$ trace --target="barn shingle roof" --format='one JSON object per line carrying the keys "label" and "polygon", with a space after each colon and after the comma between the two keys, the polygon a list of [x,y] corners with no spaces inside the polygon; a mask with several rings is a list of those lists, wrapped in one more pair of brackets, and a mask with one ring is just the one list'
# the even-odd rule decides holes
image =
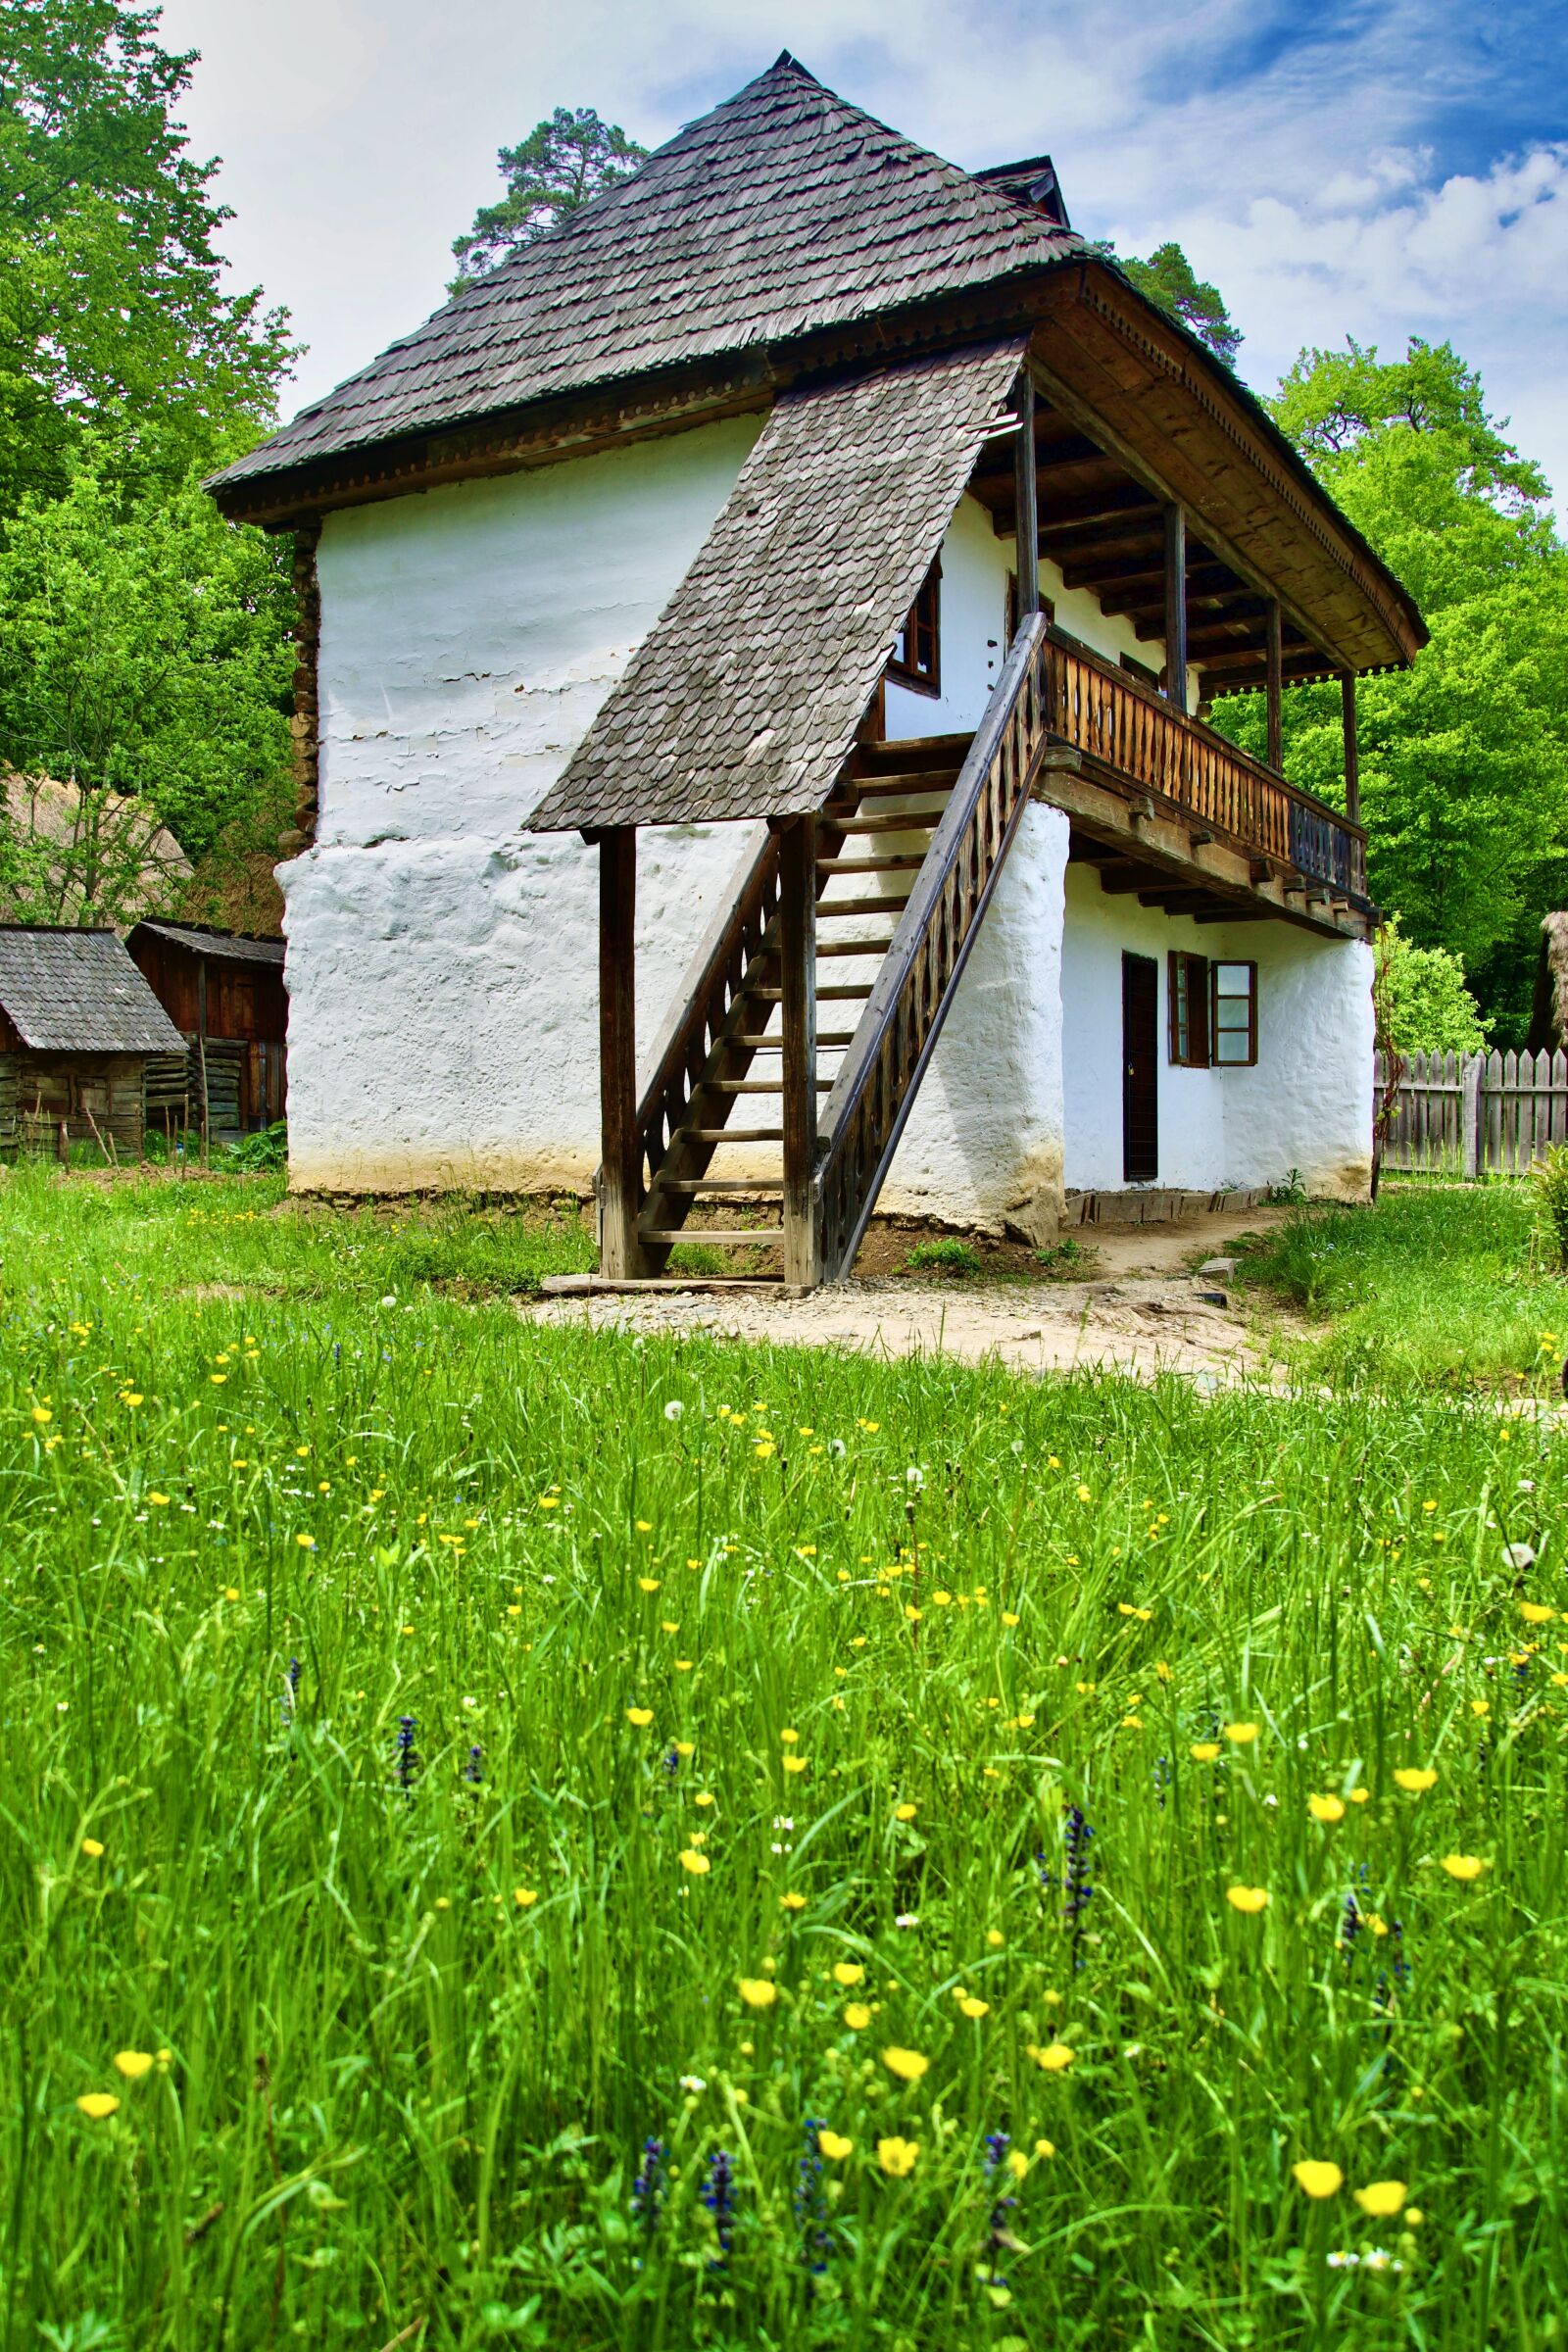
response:
{"label": "barn shingle roof", "polygon": [[906,140],[825,88],[789,55],[659,150],[637,173],[462,291],[423,323],[213,481],[219,495],[306,465],[678,364],[741,353],[1030,271],[1084,251],[1082,240]]}
{"label": "barn shingle roof", "polygon": [[27,1049],[42,1052],[148,1054],[184,1052],[184,1042],[114,931],[0,926],[0,1005]]}
{"label": "barn shingle roof", "polygon": [[150,919],[138,924],[137,929],[169,942],[205,958],[224,961],[257,962],[281,970],[286,956],[283,939],[229,933],[205,927],[182,925]]}
{"label": "barn shingle roof", "polygon": [[826,798],[910,606],[962,494],[983,435],[1015,377],[1027,339],[1016,335],[782,395],[705,544],[531,823],[536,832],[623,824],[744,820],[814,810]]}

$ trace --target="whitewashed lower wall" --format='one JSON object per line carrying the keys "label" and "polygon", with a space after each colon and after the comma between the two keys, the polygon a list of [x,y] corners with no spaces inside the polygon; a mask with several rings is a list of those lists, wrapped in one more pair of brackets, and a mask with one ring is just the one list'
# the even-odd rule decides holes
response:
{"label": "whitewashed lower wall", "polygon": [[[1087,865],[1068,867],[1062,969],[1066,1185],[1075,1190],[1122,1190],[1121,957],[1124,951],[1153,957],[1158,970],[1158,1184],[1186,1188],[1250,1187],[1280,1181],[1295,1167],[1314,1194],[1361,1198],[1370,1178],[1371,950],[1359,942],[1333,940],[1276,920],[1204,926],[1102,891],[1097,874]],[[1257,1065],[1222,1070],[1174,1067],[1168,1060],[1167,955],[1173,950],[1258,963],[1259,1052]]]}

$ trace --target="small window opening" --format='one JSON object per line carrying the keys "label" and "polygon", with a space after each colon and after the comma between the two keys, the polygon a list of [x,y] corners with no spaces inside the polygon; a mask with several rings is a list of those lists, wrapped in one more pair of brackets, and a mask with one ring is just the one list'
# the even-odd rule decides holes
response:
{"label": "small window opening", "polygon": [[934,562],[898,636],[888,666],[888,674],[902,684],[932,695],[940,694],[940,560]]}

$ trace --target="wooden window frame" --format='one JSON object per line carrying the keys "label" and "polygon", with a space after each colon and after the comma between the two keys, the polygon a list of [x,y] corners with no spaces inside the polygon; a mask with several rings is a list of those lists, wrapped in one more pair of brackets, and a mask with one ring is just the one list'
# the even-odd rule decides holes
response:
{"label": "wooden window frame", "polygon": [[1212,995],[1210,958],[1194,952],[1171,950],[1167,958],[1167,977],[1169,1062],[1176,1067],[1204,1068],[1210,1067]]}
{"label": "wooden window frame", "polygon": [[941,693],[941,562],[939,556],[932,564],[902,627],[896,649],[888,662],[886,675],[907,690],[937,698]]}
{"label": "wooden window frame", "polygon": [[[1209,1014],[1209,1047],[1212,1066],[1221,1069],[1255,1066],[1258,1058],[1258,1015],[1257,965],[1254,959],[1224,957],[1210,960]],[[1241,970],[1248,974],[1248,1002],[1247,1054],[1221,1057],[1218,1049],[1221,1032],[1218,1016],[1220,998],[1218,975],[1222,968]],[[1233,1030],[1225,1034],[1238,1037],[1240,1032]]]}

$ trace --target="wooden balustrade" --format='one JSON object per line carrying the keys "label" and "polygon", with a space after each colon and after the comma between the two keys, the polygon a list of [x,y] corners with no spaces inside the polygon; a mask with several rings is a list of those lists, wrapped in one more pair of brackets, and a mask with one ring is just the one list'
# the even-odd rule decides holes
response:
{"label": "wooden balustrade", "polygon": [[1123,783],[1131,782],[1166,800],[1243,849],[1366,904],[1364,831],[1292,785],[1201,723],[1175,710],[1158,694],[1056,630],[1050,630],[1045,653],[1047,726]]}
{"label": "wooden balustrade", "polygon": [[896,1151],[906,1117],[1024,810],[1050,734],[1046,708],[1048,630],[1039,612],[1023,619],[877,975],[876,982],[823,1109],[820,1125],[828,1140],[815,1184],[818,1259],[824,1279],[832,1280],[849,1268]]}

